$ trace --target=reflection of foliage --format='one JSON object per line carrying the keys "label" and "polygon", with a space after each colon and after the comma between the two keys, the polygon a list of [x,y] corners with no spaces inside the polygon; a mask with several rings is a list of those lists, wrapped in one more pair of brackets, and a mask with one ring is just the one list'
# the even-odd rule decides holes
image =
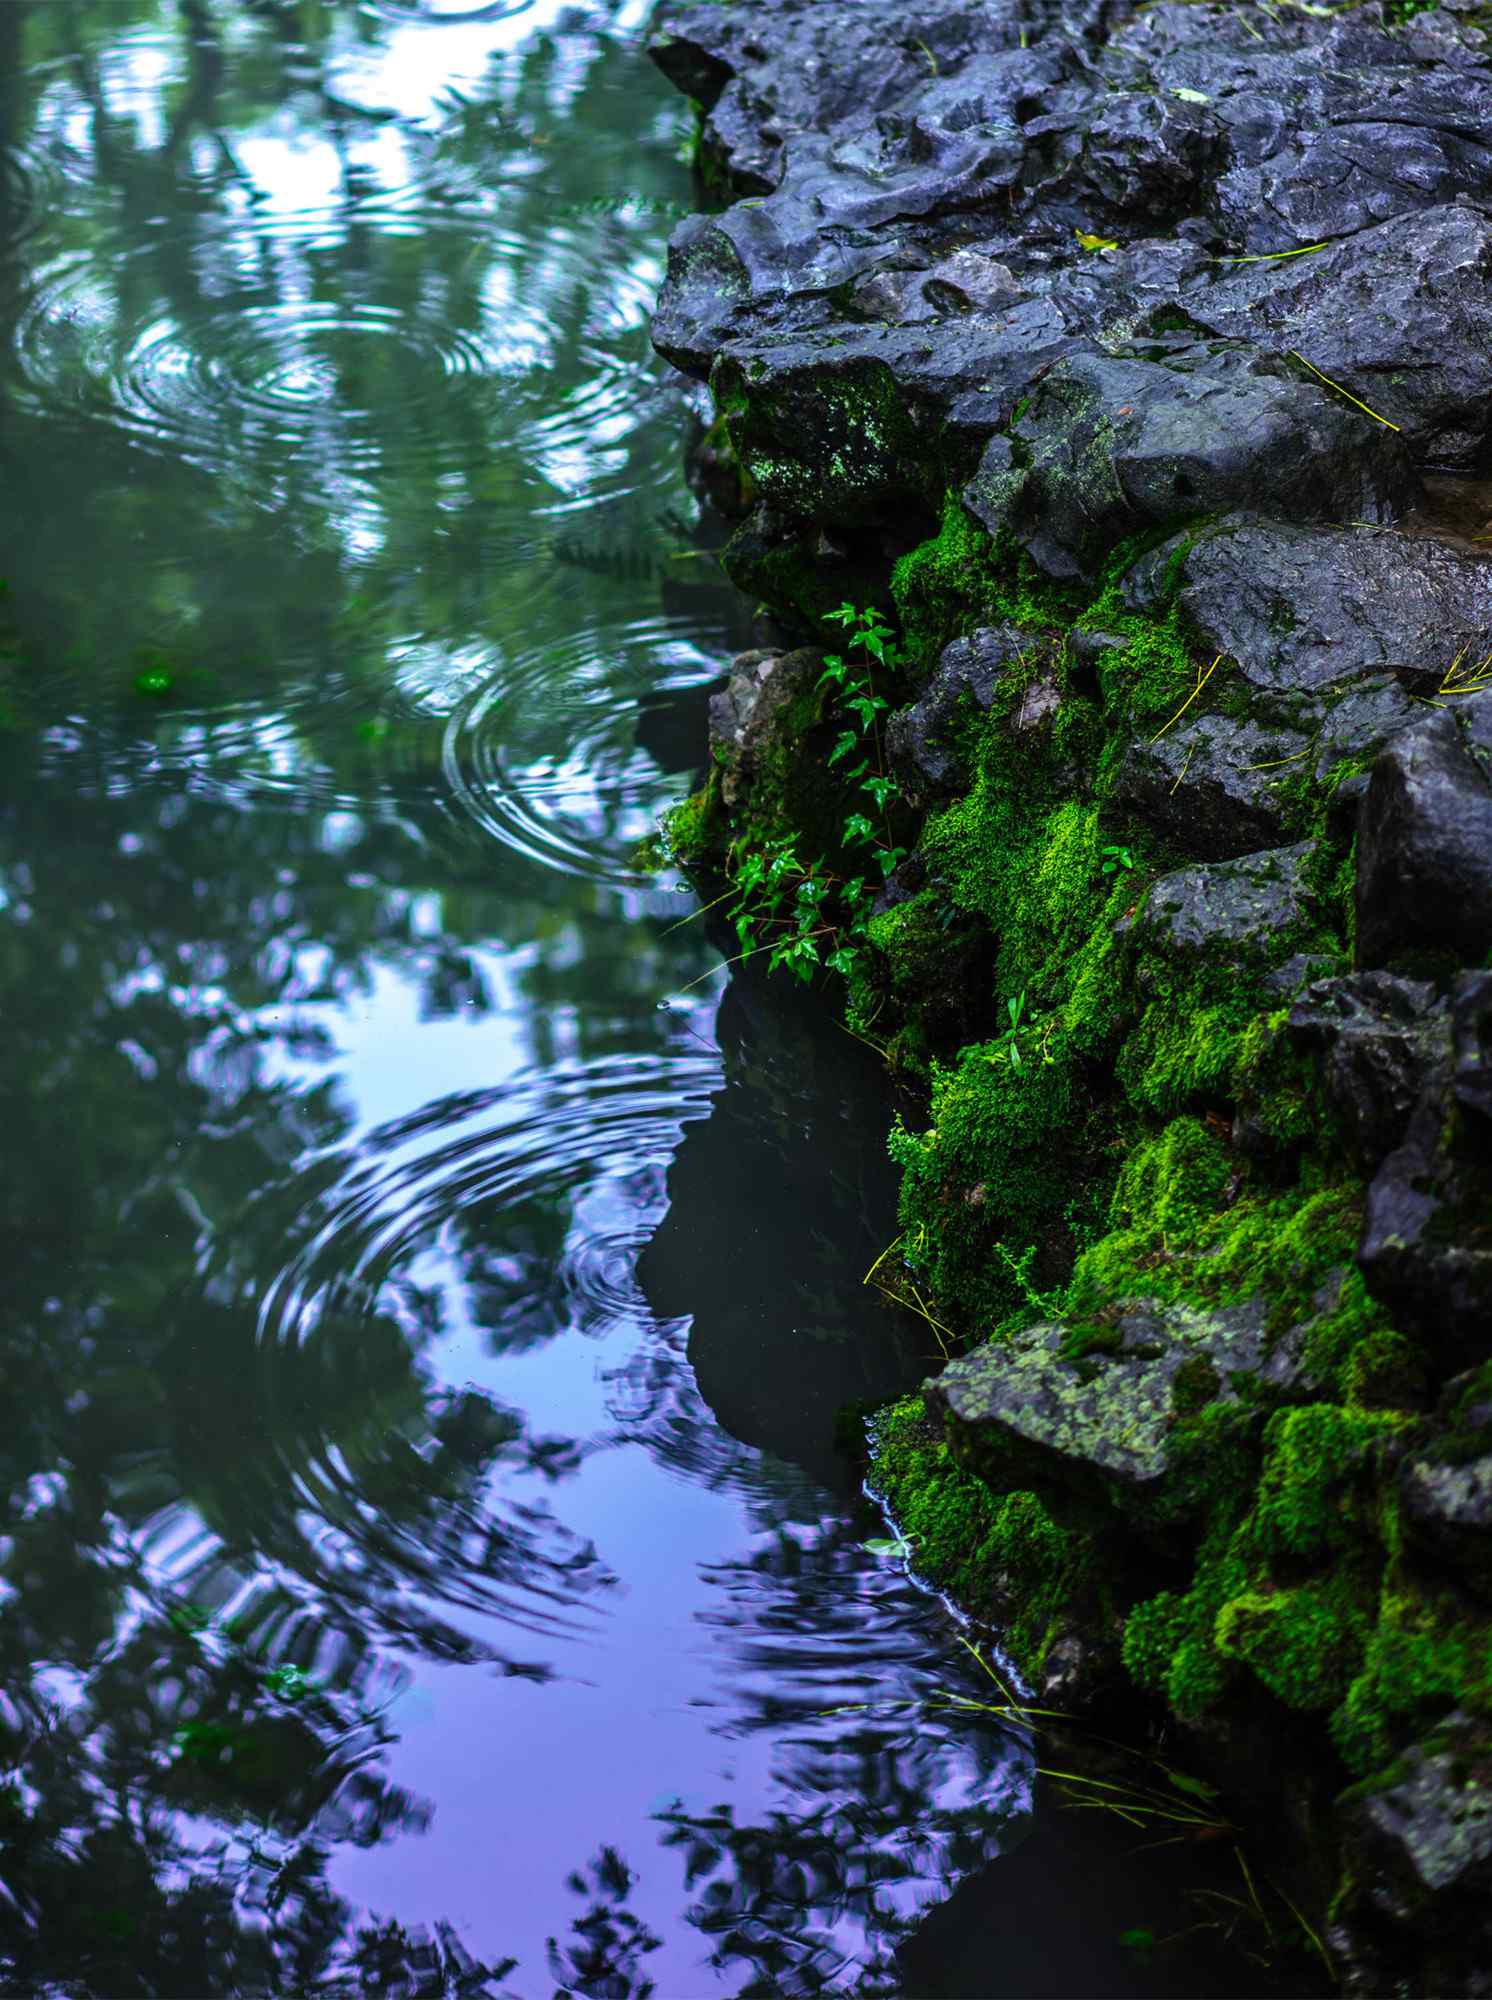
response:
{"label": "reflection of foliage", "polygon": [[549,1939],[549,1967],[558,1989],[556,2000],[566,2000],[572,1995],[584,2000],[650,2000],[656,1989],[641,1967],[643,1959],[663,1942],[626,1905],[636,1878],[614,1846],[604,1846],[585,1870],[572,1873],[567,1885],[575,1895],[587,1899],[587,1910],[572,1923],[573,1941],[561,1945],[557,1939]]}

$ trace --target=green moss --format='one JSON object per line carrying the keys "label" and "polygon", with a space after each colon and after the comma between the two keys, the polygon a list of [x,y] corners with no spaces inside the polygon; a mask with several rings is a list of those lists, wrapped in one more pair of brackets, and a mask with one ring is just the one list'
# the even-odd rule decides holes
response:
{"label": "green moss", "polygon": [[[1012,1068],[999,1042],[968,1047],[953,1066],[934,1065],[932,1076],[932,1127],[922,1134],[899,1127],[891,1139],[892,1154],[903,1169],[899,1211],[910,1258],[957,1329],[970,1333],[987,1332],[1024,1297],[1007,1255],[1035,1246],[1041,1282],[1062,1276],[1067,1254],[1064,1213],[1085,1170],[1081,1140],[1089,1109],[1071,1053],[1055,1035],[1042,1053],[1034,1041],[1020,1070]],[[996,1256],[995,1244],[1005,1246],[1007,1260]]]}
{"label": "green moss", "polygon": [[993,538],[967,514],[956,490],[945,495],[939,532],[901,558],[892,569],[891,590],[906,648],[913,659],[929,670],[944,647],[954,638],[980,624],[1008,621],[1031,629],[1034,637],[1067,630],[1079,600],[1041,575],[1021,548],[1006,538]]}
{"label": "green moss", "polygon": [[1218,1653],[1246,1665],[1257,1680],[1285,1706],[1298,1710],[1328,1709],[1341,1700],[1362,1659],[1370,1628],[1370,1599],[1352,1573],[1341,1573],[1287,1589],[1263,1588],[1247,1590],[1223,1605],[1216,1619],[1215,1636]]}
{"label": "green moss", "polygon": [[1253,1544],[1264,1556],[1324,1560],[1358,1544],[1372,1535],[1372,1458],[1379,1441],[1401,1429],[1407,1420],[1396,1413],[1352,1411],[1333,1404],[1317,1404],[1279,1412],[1271,1419],[1265,1435],[1266,1456],[1255,1504]]}
{"label": "green moss", "polygon": [[927,480],[929,499],[941,491],[942,478],[889,367],[874,358],[841,359],[832,366],[789,367],[759,382],[727,355],[716,362],[710,383],[741,467],[765,500],[797,518],[829,518],[843,523],[874,516],[888,489],[906,485],[908,476]]}
{"label": "green moss", "polygon": [[[1105,837],[1096,806],[1058,797],[999,713],[986,720],[976,781],[969,794],[928,822],[921,847],[930,872],[952,904],[984,920],[996,941],[995,1001],[1024,992],[1030,1004],[1061,1011],[1065,1034],[1076,1051],[1093,1055],[1117,1040],[1123,1022],[1125,953],[1114,929],[1132,893],[1127,871],[1106,878],[1102,872]],[[1070,732],[1077,735],[1092,715],[1087,705],[1074,698]]]}
{"label": "green moss", "polygon": [[1123,1661],[1138,1684],[1163,1696],[1170,1708],[1182,1719],[1197,1720],[1222,1699],[1234,1668],[1216,1648],[1216,1621],[1224,1603],[1247,1587],[1247,1566],[1235,1545],[1236,1535],[1231,1523],[1224,1519],[1212,1523],[1201,1545],[1193,1583],[1187,1591],[1164,1591],[1134,1608],[1126,1622],[1123,1643]]}
{"label": "green moss", "polygon": [[719,797],[718,779],[713,772],[706,784],[686,799],[667,809],[660,822],[661,841],[666,856],[686,866],[700,865],[719,851],[724,831],[724,818]]}
{"label": "green moss", "polygon": [[1172,1411],[1178,1418],[1195,1414],[1216,1400],[1224,1385],[1216,1367],[1205,1356],[1192,1356],[1178,1368],[1172,1386]]}
{"label": "green moss", "polygon": [[998,1619],[1003,1642],[1021,1672],[1034,1681],[1055,1631],[1080,1608],[1089,1611],[1096,1592],[1102,1600],[1102,1582],[1092,1542],[1081,1531],[1060,1526],[1035,1495],[1021,1490],[999,1495],[956,1463],[918,1395],[891,1405],[871,1423],[871,1488],[885,1500],[903,1534],[913,1543],[915,1568],[975,1614]]}
{"label": "green moss", "polygon": [[1385,1579],[1375,1627],[1367,1643],[1362,1670],[1331,1718],[1331,1736],[1348,1768],[1365,1777],[1453,1708],[1492,1715],[1492,1629],[1483,1609],[1472,1610],[1452,1589],[1416,1589],[1396,1566]]}
{"label": "green moss", "polygon": [[1225,1193],[1237,1166],[1230,1149],[1216,1133],[1194,1117],[1180,1117],[1138,1143],[1127,1158],[1117,1180],[1111,1205],[1111,1218],[1125,1231],[1141,1230],[1160,1239],[1189,1241],[1223,1208]]}

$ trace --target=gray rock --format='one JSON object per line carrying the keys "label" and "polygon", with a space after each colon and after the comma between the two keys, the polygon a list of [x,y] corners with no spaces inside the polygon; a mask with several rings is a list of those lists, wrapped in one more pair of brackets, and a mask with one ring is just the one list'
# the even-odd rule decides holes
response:
{"label": "gray rock", "polygon": [[1492,972],[1464,972],[1455,985],[1452,1009],[1452,1097],[1471,1143],[1492,1143]]}
{"label": "gray rock", "polygon": [[1320,388],[1293,381],[1246,351],[1219,347],[1186,349],[1162,363],[1080,353],[1058,361],[1042,379],[1012,434],[1028,454],[1015,529],[1038,564],[1053,577],[1083,576],[1107,547],[1142,528],[1244,507],[1266,513],[1288,511],[1297,518],[1389,520],[1409,504],[1418,486],[1402,442]]}
{"label": "gray rock", "polygon": [[1446,1067],[1449,1054],[1448,1012],[1432,986],[1377,970],[1315,981],[1291,1008],[1288,1026],[1292,1041],[1317,1057],[1322,1089],[1339,1121],[1349,1150],[1359,1166],[1371,1172],[1404,1138],[1412,1113],[1433,1077]]}
{"label": "gray rock", "polygon": [[[1404,729],[1425,717],[1424,703],[1411,697],[1391,677],[1368,678],[1338,698],[1328,697],[1301,706],[1301,723],[1316,721],[1313,765],[1316,778],[1324,781],[1341,763],[1371,758]],[[1366,772],[1359,772],[1362,781],[1356,796],[1364,796],[1367,788]]]}
{"label": "gray rock", "polygon": [[[1186,556],[1180,603],[1207,652],[1224,654],[1228,669],[1265,700],[1348,693],[1368,678],[1407,674],[1423,692],[1433,692],[1455,655],[1465,647],[1479,657],[1492,645],[1492,564],[1390,532],[1335,530],[1235,517],[1200,535]],[[1138,608],[1154,608],[1174,543],[1137,568],[1126,588]]]}
{"label": "gray rock", "polygon": [[1139,740],[1127,750],[1116,780],[1115,803],[1167,839],[1175,841],[1204,860],[1228,859],[1285,842],[1297,813],[1293,798],[1311,742],[1299,733],[1217,715],[1205,715],[1163,734],[1158,740]]}
{"label": "gray rock", "polygon": [[1461,974],[1451,995],[1451,1058],[1448,1077],[1432,1075],[1412,1116],[1403,1144],[1388,1156],[1369,1187],[1358,1262],[1370,1291],[1389,1308],[1400,1328],[1448,1365],[1459,1366],[1485,1353],[1492,1312],[1492,1135],[1485,1116],[1486,1080],[1492,1061],[1492,973]]}
{"label": "gray rock", "polygon": [[1297,353],[1399,427],[1420,462],[1440,466],[1480,466],[1492,419],[1481,358],[1492,344],[1492,220],[1473,208],[1442,206],[1365,231],[1318,253],[1285,262],[1231,268],[1219,281],[1187,292],[1186,308],[1202,326],[1281,356]]}
{"label": "gray rock", "polygon": [[1359,821],[1356,886],[1358,963],[1367,966],[1383,966],[1417,951],[1452,955],[1461,964],[1480,962],[1492,946],[1492,782],[1466,748],[1454,718],[1442,710],[1394,738],[1375,763]]}
{"label": "gray rock", "polygon": [[1417,1558],[1443,1568],[1447,1573],[1485,1598],[1492,1598],[1492,1452],[1492,1448],[1464,1458],[1438,1457],[1432,1453],[1409,1458],[1399,1470],[1400,1523]]}
{"label": "gray rock", "polygon": [[1341,1807],[1341,1831],[1352,1902],[1359,1920],[1398,1927],[1431,1927],[1441,1933],[1456,1925],[1472,1926],[1485,1937],[1492,1894],[1492,1745],[1485,1724],[1454,1713],[1432,1737],[1411,1747],[1389,1772],[1348,1794]]}
{"label": "gray rock", "polygon": [[1004,1488],[1050,1481],[1080,1499],[1118,1504],[1184,1503],[1176,1490],[1177,1377],[1186,1364],[1195,1363],[1206,1379],[1204,1400],[1236,1400],[1234,1381],[1256,1369],[1265,1347],[1263,1301],[1255,1300],[1240,1306],[1208,1310],[1138,1301],[1107,1329],[1086,1329],[1061,1322],[1042,1323],[955,1361],[923,1389],[930,1412],[942,1418],[954,1452],[977,1470],[983,1465]]}
{"label": "gray rock", "polygon": [[1225,861],[1180,869],[1154,883],[1132,925],[1142,944],[1180,961],[1216,955],[1237,960],[1285,956],[1291,934],[1305,926],[1314,911],[1307,876],[1314,843],[1302,842]]}
{"label": "gray rock", "polygon": [[723,770],[722,790],[726,805],[735,805],[749,797],[763,749],[769,745],[787,706],[811,690],[823,668],[823,655],[813,648],[786,652],[753,649],[733,659],[726,686],[711,696],[709,710],[710,741]]}
{"label": "gray rock", "polygon": [[[1025,664],[1032,654],[1033,635],[1009,624],[979,629],[947,647],[917,703],[893,716],[887,727],[887,749],[892,768],[915,803],[925,803],[966,790],[971,776],[953,737],[959,715],[990,710],[1002,678],[1012,668]],[[1061,702],[1055,680],[1049,674],[1033,680],[1013,721],[1017,728],[1033,728]]]}

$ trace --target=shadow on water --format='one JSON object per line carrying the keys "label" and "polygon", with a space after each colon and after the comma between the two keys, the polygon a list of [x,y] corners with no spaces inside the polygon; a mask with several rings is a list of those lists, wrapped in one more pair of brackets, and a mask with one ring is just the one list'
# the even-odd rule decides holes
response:
{"label": "shadow on water", "polygon": [[800,1466],[824,1487],[844,1487],[850,1460],[835,1450],[836,1416],[849,1405],[882,1403],[919,1379],[931,1362],[909,1316],[888,1306],[862,1278],[895,1230],[895,1176],[885,1147],[889,1110],[884,1071],[850,1036],[827,1022],[821,999],[738,974],[725,990],[714,1026],[725,1056],[725,1081],[707,1120],[689,1126],[668,1175],[669,1209],[638,1262],[638,1279],[655,1313],[692,1316],[686,1359],[715,1420],[734,1438]]}

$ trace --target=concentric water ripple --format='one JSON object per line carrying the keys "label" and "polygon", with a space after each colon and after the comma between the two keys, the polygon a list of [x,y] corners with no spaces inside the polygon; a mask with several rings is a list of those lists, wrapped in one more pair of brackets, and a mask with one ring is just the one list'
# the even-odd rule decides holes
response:
{"label": "concentric water ripple", "polygon": [[[587,232],[562,224],[524,235],[460,206],[434,208],[400,202],[288,215],[252,213],[211,225],[204,241],[152,237],[107,257],[74,254],[55,261],[34,279],[14,334],[20,405],[39,417],[87,418],[216,473],[279,509],[311,499],[333,507],[353,493],[408,479],[467,482],[505,464],[519,480],[538,481],[561,503],[603,478],[614,490],[618,455],[641,424],[656,375],[643,332],[649,273],[620,281],[603,311],[586,302]],[[429,271],[416,304],[401,300],[400,270],[416,242]],[[185,275],[204,265],[234,273],[227,286]],[[556,399],[553,380],[562,363],[571,388]]]}
{"label": "concentric water ripple", "polygon": [[491,679],[456,710],[446,728],[442,763],[450,790],[478,827],[533,863],[592,881],[619,884],[639,879],[627,864],[637,843],[653,831],[657,812],[678,791],[634,739],[638,697],[643,691],[702,684],[718,675],[719,661],[680,637],[673,622],[662,617],[636,622],[614,634],[584,634],[504,661]]}
{"label": "concentric water ripple", "polygon": [[367,1135],[350,1166],[338,1157],[322,1161],[298,1184],[292,1255],[263,1293],[258,1338],[268,1356],[293,1352],[315,1325],[336,1311],[376,1309],[384,1286],[426,1250],[439,1245],[457,1260],[496,1253],[515,1214],[532,1202],[562,1209],[562,1225],[575,1191],[610,1180],[625,1181],[668,1162],[686,1118],[703,1115],[721,1081],[717,1058],[701,1054],[636,1054],[568,1064],[495,1088],[448,1095]]}
{"label": "concentric water ripple", "polygon": [[[705,1054],[612,1057],[525,1076],[504,1087],[449,1096],[369,1133],[352,1155],[329,1154],[255,1199],[236,1230],[212,1243],[202,1275],[205,1322],[239,1323],[227,1308],[278,1242],[281,1268],[260,1291],[255,1352],[234,1365],[251,1373],[256,1417],[275,1454],[255,1493],[222,1496],[222,1515],[248,1509],[262,1550],[267,1517],[281,1523],[275,1558],[354,1600],[365,1590],[414,1616],[416,1599],[487,1613],[519,1631],[553,1631],[608,1578],[604,1562],[541,1503],[521,1497],[527,1477],[550,1481],[592,1447],[586,1441],[535,1435],[487,1389],[459,1383],[433,1391],[427,1371],[441,1369],[441,1343],[463,1330],[498,1361],[480,1368],[501,1386],[501,1361],[568,1330],[612,1327],[628,1294],[626,1234],[640,1238],[658,1210],[663,1167],[687,1117],[703,1115],[719,1082],[718,1064]],[[605,1244],[590,1239],[580,1195],[608,1216]]]}
{"label": "concentric water ripple", "polygon": [[363,12],[397,22],[415,21],[425,24],[465,25],[503,21],[532,11],[536,0],[363,0]]}

